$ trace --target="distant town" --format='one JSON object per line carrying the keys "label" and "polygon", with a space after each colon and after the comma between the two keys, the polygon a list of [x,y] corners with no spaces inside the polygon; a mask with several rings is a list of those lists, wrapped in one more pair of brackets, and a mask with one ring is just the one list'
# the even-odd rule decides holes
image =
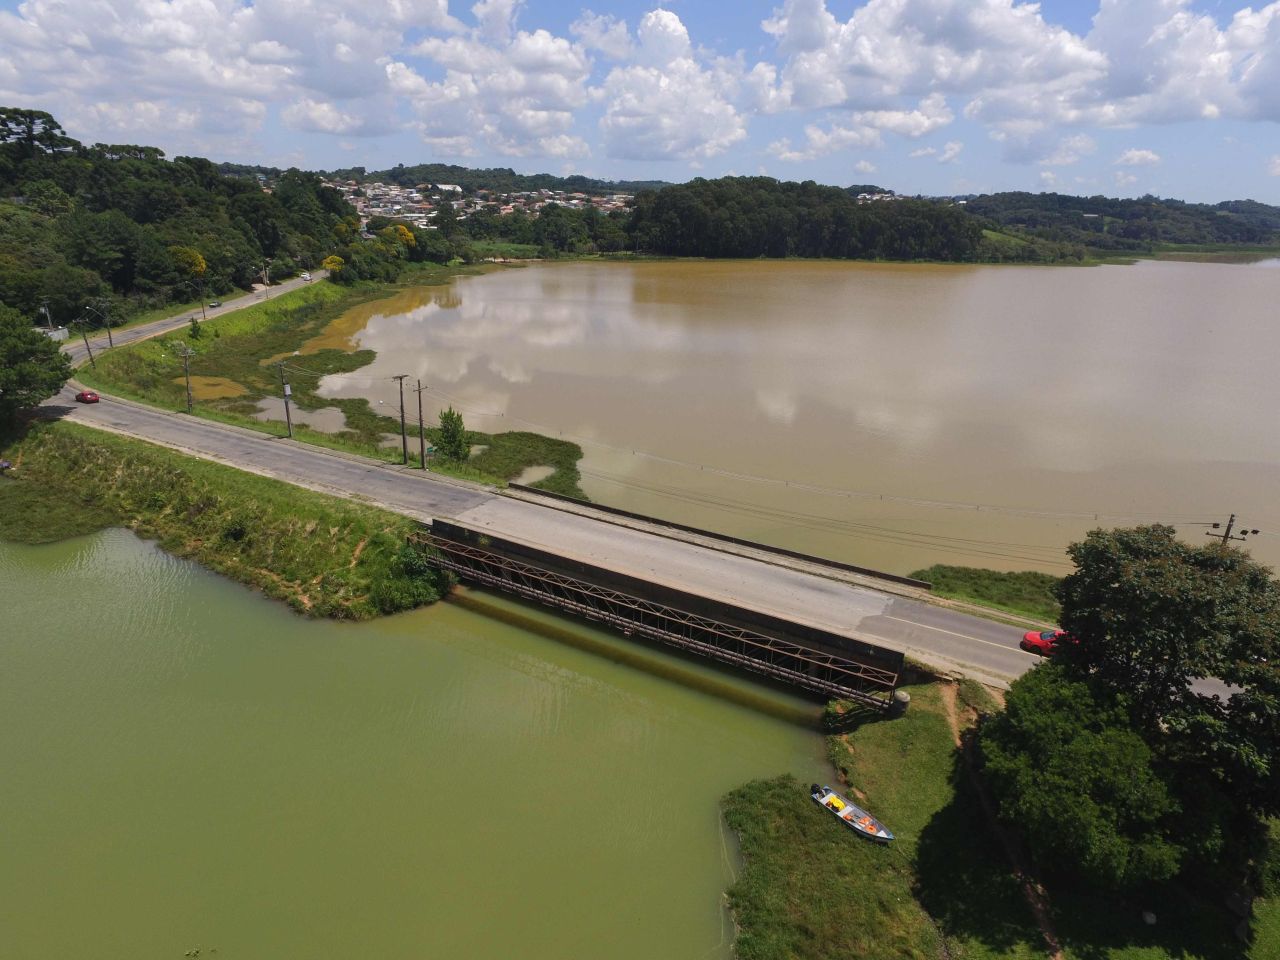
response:
{"label": "distant town", "polygon": [[[479,189],[469,192],[458,184],[422,182],[411,187],[378,181],[367,182],[322,177],[320,182],[340,193],[356,210],[363,225],[376,216],[399,220],[420,229],[435,229],[434,221],[444,205],[448,205],[460,221],[480,211],[501,215],[520,213],[537,217],[548,205],[579,209],[593,208],[603,214],[627,210],[634,199],[634,194],[622,192],[599,193],[545,188],[513,192]],[[867,203],[905,199],[890,191],[861,192],[855,197],[858,203]],[[265,176],[259,175],[266,191],[270,192],[270,183]]]}
{"label": "distant town", "polygon": [[548,206],[560,206],[575,209],[593,208],[604,214],[626,210],[635,195],[627,193],[613,193],[601,195],[548,189],[503,193],[487,189],[478,189],[468,195],[460,185],[444,183],[421,183],[409,188],[391,183],[323,179],[323,183],[339,192],[355,208],[363,223],[376,216],[399,220],[421,229],[435,229],[433,222],[445,204],[452,208],[457,219],[464,220],[473,213],[484,210],[501,215],[519,213],[536,216]]}

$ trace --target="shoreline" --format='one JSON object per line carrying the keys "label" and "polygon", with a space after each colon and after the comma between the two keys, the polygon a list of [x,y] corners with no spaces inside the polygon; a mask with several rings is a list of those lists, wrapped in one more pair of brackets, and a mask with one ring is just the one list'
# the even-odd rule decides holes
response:
{"label": "shoreline", "polygon": [[283,602],[302,615],[340,620],[366,620],[436,602],[447,592],[452,579],[431,566],[428,554],[407,545],[416,523],[408,517],[186,455],[142,441],[68,423],[35,422],[22,438],[4,447],[13,466],[0,481],[0,539],[29,544],[53,542],[115,526],[127,529],[167,551]]}

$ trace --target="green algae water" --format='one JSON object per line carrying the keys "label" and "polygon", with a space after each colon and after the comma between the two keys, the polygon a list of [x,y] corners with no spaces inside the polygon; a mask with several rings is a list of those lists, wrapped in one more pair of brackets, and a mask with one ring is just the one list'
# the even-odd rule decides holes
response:
{"label": "green algae water", "polygon": [[38,549],[0,543],[0,955],[11,960],[65,956],[105,958],[274,958],[709,958],[729,956],[732,933],[721,896],[734,877],[735,858],[717,812],[720,795],[748,779],[789,771],[808,779],[822,771],[822,738],[793,719],[813,714],[814,706],[526,608],[482,596],[360,626],[312,622],[118,530]]}

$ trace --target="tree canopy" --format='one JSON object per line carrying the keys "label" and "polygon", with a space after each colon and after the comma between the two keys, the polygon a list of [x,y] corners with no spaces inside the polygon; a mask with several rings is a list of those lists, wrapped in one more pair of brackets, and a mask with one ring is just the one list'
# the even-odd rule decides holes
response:
{"label": "tree canopy", "polygon": [[[1267,819],[1280,811],[1280,582],[1242,551],[1218,543],[1190,544],[1178,539],[1172,526],[1155,525],[1108,531],[1096,530],[1068,549],[1076,569],[1060,583],[1061,623],[1073,640],[1059,645],[1054,662],[1035,668],[1011,685],[1008,714],[987,724],[980,742],[1003,813],[1020,824],[1040,861],[1116,886],[1167,875],[1177,861],[1198,876],[1231,883],[1234,865],[1254,864]],[[1055,837],[1046,816],[1079,837]],[[1215,679],[1229,685],[1215,693],[1195,681]],[[1127,788],[1113,777],[1130,776]],[[1152,816],[1139,815],[1139,800]]]}
{"label": "tree canopy", "polygon": [[269,194],[258,182],[224,175],[207,160],[183,156],[169,161],[157,148],[124,144],[84,144],[67,137],[53,117],[40,111],[0,106],[0,301],[33,318],[47,305],[50,320],[64,325],[81,317],[87,301],[106,297],[123,313],[193,298],[202,284],[212,294],[250,285],[271,258],[273,271],[317,264],[355,231],[355,212],[336,191],[324,187],[317,176],[293,170],[283,172]]}
{"label": "tree canopy", "polygon": [[59,344],[32,327],[31,323],[15,310],[0,305],[0,423],[10,423],[20,409],[34,406],[58,392],[71,374],[70,360],[61,351]]}
{"label": "tree canopy", "polygon": [[451,407],[439,413],[440,430],[437,448],[441,457],[456,462],[466,461],[469,454],[469,446],[462,415]]}
{"label": "tree canopy", "polygon": [[1062,867],[1096,885],[1116,890],[1175,875],[1183,850],[1167,833],[1167,821],[1178,811],[1178,805],[1153,767],[1154,755],[1142,738],[1129,727],[1125,708],[1095,685],[1070,678],[1054,663],[1035,668],[1012,686],[1004,710],[988,723],[981,737],[987,776],[1000,800],[1000,814],[1018,825],[1043,866]]}
{"label": "tree canopy", "polygon": [[1251,201],[1230,201],[1211,206],[1149,196],[1133,199],[1110,198],[1102,196],[1082,197],[1051,193],[1006,192],[969,198],[966,210],[996,224],[1039,239],[1085,245],[1094,249],[1125,251],[1150,250],[1155,244],[1275,244],[1280,236],[1280,209]]}
{"label": "tree canopy", "polygon": [[[1071,676],[1090,677],[1127,698],[1133,722],[1171,756],[1212,772],[1224,790],[1260,813],[1280,815],[1280,587],[1269,569],[1253,561],[1245,552],[1213,542],[1192,545],[1179,540],[1172,526],[1157,525],[1093,533],[1068,551],[1077,568],[1061,583],[1062,625],[1078,642],[1064,647],[1061,660]],[[1192,690],[1193,679],[1216,677],[1234,688],[1225,699]]]}

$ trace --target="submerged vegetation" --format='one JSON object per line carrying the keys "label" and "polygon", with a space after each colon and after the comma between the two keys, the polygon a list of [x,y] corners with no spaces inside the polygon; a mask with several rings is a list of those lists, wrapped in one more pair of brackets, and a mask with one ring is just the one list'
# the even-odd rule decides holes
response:
{"label": "submerged vegetation", "polygon": [[426,554],[406,543],[417,524],[397,514],[331,497],[133,440],[70,424],[36,424],[28,434],[0,451],[15,466],[0,478],[0,538],[31,543],[54,541],[112,526],[126,527],[178,556],[188,558],[312,616],[358,620],[408,609],[438,600],[449,585],[445,576],[432,567]]}

